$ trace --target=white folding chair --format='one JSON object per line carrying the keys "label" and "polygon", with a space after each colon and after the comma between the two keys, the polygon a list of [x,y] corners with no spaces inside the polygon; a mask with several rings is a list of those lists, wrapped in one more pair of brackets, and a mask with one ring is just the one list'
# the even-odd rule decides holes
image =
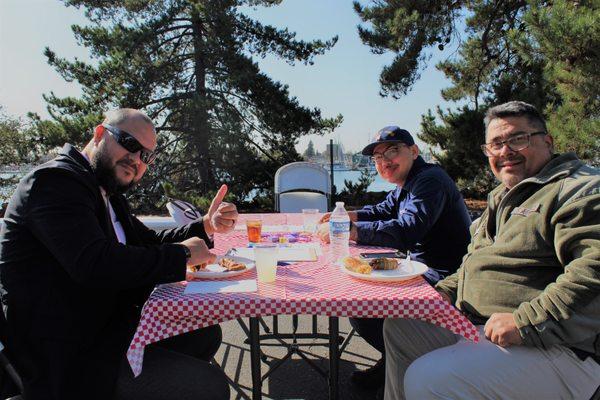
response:
{"label": "white folding chair", "polygon": [[201,213],[193,204],[180,200],[171,199],[166,205],[170,215],[178,226],[184,225],[194,221],[202,217]]}
{"label": "white folding chair", "polygon": [[[276,171],[274,183],[275,203],[275,211],[283,213],[300,212],[306,208],[317,209],[323,213],[328,211],[331,194],[330,176],[327,170],[318,164],[307,162],[295,162],[283,166]],[[273,326],[272,334],[266,329],[268,334],[261,335],[261,339],[274,339],[288,348],[288,353],[275,365],[271,369],[269,373],[279,367],[283,361],[296,354],[305,360],[322,375],[327,376],[316,364],[312,363],[300,349],[301,346],[329,345],[328,341],[321,343],[299,343],[297,339],[318,339],[329,340],[328,334],[319,333],[317,329],[317,316],[312,317],[312,333],[298,333],[298,315],[292,315],[292,333],[279,333],[277,316],[273,316],[272,322]],[[292,343],[287,343],[283,339],[291,339]]]}
{"label": "white folding chair", "polygon": [[295,162],[283,166],[276,171],[274,184],[275,200],[275,210],[279,212],[300,212],[304,208],[315,208],[322,212],[328,212],[331,193],[330,177],[327,170],[318,164],[307,162]]}

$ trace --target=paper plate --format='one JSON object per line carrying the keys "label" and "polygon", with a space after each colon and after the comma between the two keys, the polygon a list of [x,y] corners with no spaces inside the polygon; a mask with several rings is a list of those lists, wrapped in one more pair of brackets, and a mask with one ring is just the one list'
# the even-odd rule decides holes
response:
{"label": "paper plate", "polygon": [[351,271],[346,268],[340,263],[337,263],[343,272],[355,278],[363,280],[385,282],[389,282],[407,280],[423,274],[427,271],[428,267],[424,264],[420,262],[412,260],[408,261],[405,259],[398,259],[399,265],[397,269],[391,270],[372,270],[371,274],[362,274]]}
{"label": "paper plate", "polygon": [[[207,265],[205,269],[195,272],[190,273],[196,278],[201,279],[217,279],[233,277],[238,275],[243,274],[255,268],[255,264],[254,261],[246,258],[235,256],[217,256],[217,263]],[[246,265],[246,269],[235,271],[229,271],[219,265],[218,262],[223,258],[228,258],[232,259],[236,262],[242,263]]]}

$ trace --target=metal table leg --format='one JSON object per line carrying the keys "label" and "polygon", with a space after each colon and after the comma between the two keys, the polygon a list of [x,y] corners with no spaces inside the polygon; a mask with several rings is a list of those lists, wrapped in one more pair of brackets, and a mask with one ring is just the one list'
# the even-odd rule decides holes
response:
{"label": "metal table leg", "polygon": [[261,375],[260,354],[259,331],[259,317],[249,317],[250,343],[251,374],[252,378],[252,400],[262,400],[262,382]]}
{"label": "metal table leg", "polygon": [[331,316],[333,317],[329,317],[329,361],[330,365],[329,372],[329,400],[337,400],[339,391],[338,379],[339,365],[339,345],[338,341],[339,335],[339,322],[338,317]]}

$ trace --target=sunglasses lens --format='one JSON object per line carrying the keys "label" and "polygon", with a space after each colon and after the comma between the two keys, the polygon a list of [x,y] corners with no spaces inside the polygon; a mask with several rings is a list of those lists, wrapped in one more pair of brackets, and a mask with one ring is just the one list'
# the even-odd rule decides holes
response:
{"label": "sunglasses lens", "polygon": [[130,152],[134,153],[143,149],[143,146],[133,137],[128,135],[128,136],[123,135],[120,141],[119,142],[124,148]]}
{"label": "sunglasses lens", "polygon": [[114,137],[119,145],[120,145],[128,151],[132,153],[140,152],[140,160],[147,165],[153,163],[156,157],[156,153],[152,151],[145,149],[143,145],[134,137],[131,134],[108,125],[103,125]]}

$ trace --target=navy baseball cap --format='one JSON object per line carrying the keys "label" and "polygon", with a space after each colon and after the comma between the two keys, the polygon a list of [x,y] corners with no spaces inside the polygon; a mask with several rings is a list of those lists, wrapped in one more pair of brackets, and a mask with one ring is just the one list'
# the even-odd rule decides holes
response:
{"label": "navy baseball cap", "polygon": [[411,146],[415,144],[414,140],[412,136],[408,131],[397,126],[387,126],[378,131],[374,138],[374,141],[368,145],[362,150],[362,154],[366,156],[372,156],[374,150],[379,144],[384,143],[396,143],[400,142],[405,144]]}

